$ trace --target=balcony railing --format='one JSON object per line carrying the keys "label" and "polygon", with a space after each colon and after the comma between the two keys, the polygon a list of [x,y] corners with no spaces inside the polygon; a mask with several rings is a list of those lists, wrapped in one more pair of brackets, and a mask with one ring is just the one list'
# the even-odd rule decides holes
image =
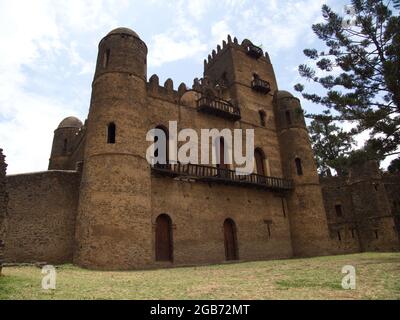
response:
{"label": "balcony railing", "polygon": [[256,187],[278,191],[285,191],[290,190],[294,187],[291,180],[274,177],[265,176],[256,174],[244,175],[237,175],[234,169],[232,170],[224,168],[219,168],[212,166],[193,164],[182,164],[178,163],[176,164],[156,164],[152,165],[152,170],[161,174],[170,176],[171,177],[184,176],[198,180],[208,182],[216,182],[228,184],[232,184],[250,187]]}
{"label": "balcony railing", "polygon": [[252,57],[256,59],[261,58],[259,57],[263,56],[263,50],[261,48],[254,45],[249,45],[247,48],[247,54]]}
{"label": "balcony railing", "polygon": [[222,117],[235,121],[239,120],[241,117],[240,110],[237,106],[233,106],[232,104],[227,101],[217,98],[206,97],[204,96],[197,100],[197,110],[201,112],[210,113]]}
{"label": "balcony railing", "polygon": [[251,81],[251,86],[253,90],[266,94],[271,91],[270,85],[269,82],[261,79],[255,79]]}

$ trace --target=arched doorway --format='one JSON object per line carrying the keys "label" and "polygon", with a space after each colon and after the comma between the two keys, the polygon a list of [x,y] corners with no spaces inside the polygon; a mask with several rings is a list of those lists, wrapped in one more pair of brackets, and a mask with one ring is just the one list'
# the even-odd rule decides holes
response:
{"label": "arched doorway", "polygon": [[172,221],[170,217],[166,214],[162,214],[157,217],[156,222],[156,237],[155,241],[156,261],[172,261],[173,259],[172,231]]}
{"label": "arched doorway", "polygon": [[225,250],[226,260],[238,260],[238,250],[237,246],[236,227],[235,222],[231,219],[227,218],[224,222],[224,234]]}

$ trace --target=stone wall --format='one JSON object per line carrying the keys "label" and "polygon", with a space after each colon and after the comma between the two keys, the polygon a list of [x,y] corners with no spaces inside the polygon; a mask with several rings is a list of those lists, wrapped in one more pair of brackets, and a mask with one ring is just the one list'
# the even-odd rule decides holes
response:
{"label": "stone wall", "polygon": [[4,248],[6,232],[6,222],[7,208],[7,204],[8,198],[6,190],[6,169],[7,165],[5,162],[5,158],[2,152],[4,150],[0,149],[0,274],[1,276],[1,271],[3,260]]}
{"label": "stone wall", "polygon": [[78,201],[80,177],[76,171],[48,171],[29,174],[11,175],[7,177],[7,191],[9,196],[8,211],[8,225],[5,250],[5,262],[32,262],[65,263],[72,261],[74,238],[76,213]]}
{"label": "stone wall", "polygon": [[377,163],[372,160],[364,164],[359,164],[352,167],[349,176],[322,178],[321,182],[323,193],[325,209],[327,216],[333,248],[333,253],[349,253],[361,251],[394,251],[399,250],[399,219],[398,219],[400,183],[399,175],[382,174],[379,170]]}

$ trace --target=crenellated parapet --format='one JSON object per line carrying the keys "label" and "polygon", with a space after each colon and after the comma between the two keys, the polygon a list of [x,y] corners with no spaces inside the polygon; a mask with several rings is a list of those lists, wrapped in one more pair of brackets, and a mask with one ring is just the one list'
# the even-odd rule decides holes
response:
{"label": "crenellated parapet", "polygon": [[263,52],[262,48],[255,45],[248,39],[244,39],[240,45],[238,40],[235,36],[232,41],[231,35],[227,35],[227,41],[223,40],[222,45],[217,45],[216,49],[212,50],[211,54],[208,55],[207,59],[204,59],[204,71],[207,71],[214,63],[218,59],[230,48],[234,48],[242,51],[246,53],[250,56],[256,59],[260,59],[265,60],[270,64],[270,59],[267,52]]}
{"label": "crenellated parapet", "polygon": [[188,89],[185,83],[181,83],[178,88],[178,90],[174,90],[173,79],[169,78],[165,81],[163,87],[159,83],[159,78],[157,74],[153,74],[150,78],[146,85],[148,94],[153,97],[158,98],[172,102],[177,102],[179,99]]}

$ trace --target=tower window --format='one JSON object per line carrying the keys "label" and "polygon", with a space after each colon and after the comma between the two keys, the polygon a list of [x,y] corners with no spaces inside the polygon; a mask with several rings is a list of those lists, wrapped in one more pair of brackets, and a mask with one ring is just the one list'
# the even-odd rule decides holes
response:
{"label": "tower window", "polygon": [[340,231],[337,231],[338,240],[341,241],[342,239],[341,240],[341,235]]}
{"label": "tower window", "polygon": [[114,144],[116,140],[116,127],[115,123],[112,122],[108,124],[107,137],[107,143],[112,144]]}
{"label": "tower window", "polygon": [[287,125],[291,125],[292,123],[291,114],[289,110],[288,109],[285,113],[285,116]]}
{"label": "tower window", "polygon": [[303,175],[303,172],[301,160],[300,158],[296,158],[295,161],[296,168],[297,174],[298,175],[300,176]]}
{"label": "tower window", "polygon": [[67,152],[68,143],[67,139],[64,139],[63,146],[63,153],[66,154]]}
{"label": "tower window", "polygon": [[260,122],[261,126],[265,127],[266,123],[266,115],[265,111],[261,110],[259,110],[259,112]]}
{"label": "tower window", "polygon": [[107,49],[105,53],[104,52],[103,61],[103,67],[106,68],[108,66],[110,54],[110,49]]}
{"label": "tower window", "polygon": [[[166,144],[164,150],[165,154],[163,155],[161,155],[161,162],[167,164],[169,163],[169,133],[167,128],[162,125],[159,125],[155,128],[163,131],[165,136],[165,142]],[[159,151],[157,148],[154,152],[154,157],[158,158],[159,156]],[[156,142],[158,141],[158,137],[156,136],[155,135],[154,142]]]}
{"label": "tower window", "polygon": [[378,231],[379,230],[374,230],[375,239],[378,239],[379,238]]}
{"label": "tower window", "polygon": [[264,166],[265,158],[263,151],[259,148],[256,148],[254,154],[256,165],[257,174],[260,175],[264,176],[265,174]]}
{"label": "tower window", "polygon": [[342,207],[339,203],[338,205],[335,205],[335,210],[336,214],[338,217],[342,217],[343,213],[342,215]]}
{"label": "tower window", "polygon": [[351,234],[353,239],[355,238],[355,230],[353,227],[351,230]]}

